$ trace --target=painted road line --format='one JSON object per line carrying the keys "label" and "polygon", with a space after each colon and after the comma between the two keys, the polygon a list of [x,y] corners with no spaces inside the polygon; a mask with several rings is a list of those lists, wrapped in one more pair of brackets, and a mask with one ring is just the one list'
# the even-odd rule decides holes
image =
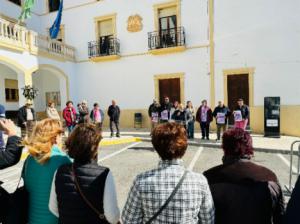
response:
{"label": "painted road line", "polygon": [[[143,141],[140,139],[142,138],[132,137],[125,138],[109,139],[103,139],[100,143],[99,145],[102,146],[109,146],[123,144],[135,143]],[[27,157],[29,154],[27,150],[23,150],[22,156],[21,157],[21,161],[24,161]]]}
{"label": "painted road line", "polygon": [[192,171],[195,165],[201,154],[203,150],[203,147],[199,147],[199,148],[195,154],[190,164],[189,165],[188,170]]}
{"label": "painted road line", "polygon": [[98,162],[101,162],[108,159],[113,157],[127,150],[128,149],[137,145],[141,143],[140,142],[136,142],[124,148],[119,150],[104,157],[98,160]]}
{"label": "painted road line", "polygon": [[[290,169],[290,165],[291,165],[289,160],[287,159],[282,155],[281,154],[277,154],[277,155]],[[297,171],[296,167],[294,166],[292,166],[292,171],[296,173]]]}
{"label": "painted road line", "polygon": [[126,144],[136,142],[141,142],[141,139],[136,137],[126,137],[122,138],[111,138],[113,139],[107,138],[103,139],[100,143],[100,146],[108,146],[122,144]]}

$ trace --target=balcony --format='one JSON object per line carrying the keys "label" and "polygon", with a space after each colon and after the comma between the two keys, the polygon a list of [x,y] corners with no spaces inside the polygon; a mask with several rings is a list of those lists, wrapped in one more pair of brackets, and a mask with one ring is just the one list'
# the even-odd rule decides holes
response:
{"label": "balcony", "polygon": [[148,35],[148,44],[149,52],[155,55],[170,53],[181,52],[185,50],[185,32],[183,27],[177,27],[175,28],[167,29],[159,31],[149,32]]}
{"label": "balcony", "polygon": [[120,58],[120,43],[118,39],[113,37],[100,37],[100,41],[92,41],[88,43],[88,55],[90,60],[96,62],[102,61],[115,60]]}
{"label": "balcony", "polygon": [[58,41],[50,39],[49,37],[39,34],[31,30],[29,30],[25,27],[19,25],[6,20],[0,17],[0,47],[12,50],[21,52],[25,51],[29,51],[31,54],[38,55],[64,61],[67,60],[71,61],[75,61],[75,48]]}

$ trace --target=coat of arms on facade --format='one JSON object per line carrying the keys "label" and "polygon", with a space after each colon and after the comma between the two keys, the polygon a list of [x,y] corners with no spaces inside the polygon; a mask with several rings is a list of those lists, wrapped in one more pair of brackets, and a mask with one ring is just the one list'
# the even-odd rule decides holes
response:
{"label": "coat of arms on facade", "polygon": [[129,16],[127,23],[128,23],[127,28],[128,31],[131,32],[137,32],[141,31],[143,27],[142,20],[143,20],[141,16],[137,14],[135,15]]}

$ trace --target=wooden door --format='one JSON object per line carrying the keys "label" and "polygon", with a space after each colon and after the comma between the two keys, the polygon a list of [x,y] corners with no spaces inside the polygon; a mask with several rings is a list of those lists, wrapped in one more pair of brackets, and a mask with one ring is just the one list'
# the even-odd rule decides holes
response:
{"label": "wooden door", "polygon": [[[249,74],[242,74],[238,75],[229,75],[228,74],[227,79],[228,101],[228,107],[229,107],[231,111],[233,111],[237,105],[237,100],[241,98],[244,100],[244,104],[249,105]],[[230,125],[234,124],[233,116],[230,117],[229,122]]]}
{"label": "wooden door", "polygon": [[171,103],[172,102],[176,101],[180,102],[180,79],[178,78],[174,78],[170,79],[160,79],[159,82],[159,91],[160,103],[163,103],[165,97],[169,97]]}

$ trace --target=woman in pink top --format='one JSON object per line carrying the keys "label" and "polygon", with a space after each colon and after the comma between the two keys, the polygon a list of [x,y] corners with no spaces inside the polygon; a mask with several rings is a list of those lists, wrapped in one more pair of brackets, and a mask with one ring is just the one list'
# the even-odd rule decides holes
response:
{"label": "woman in pink top", "polygon": [[98,103],[95,103],[94,106],[93,110],[91,111],[90,116],[91,121],[95,124],[97,128],[101,130],[102,128],[102,126],[104,118],[104,113],[100,108]]}

